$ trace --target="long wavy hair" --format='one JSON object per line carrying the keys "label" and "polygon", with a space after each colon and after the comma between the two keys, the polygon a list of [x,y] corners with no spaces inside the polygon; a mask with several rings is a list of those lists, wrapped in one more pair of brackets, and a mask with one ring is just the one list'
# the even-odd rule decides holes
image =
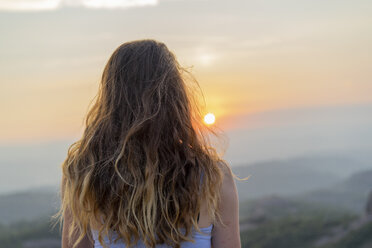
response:
{"label": "long wavy hair", "polygon": [[72,244],[73,248],[87,235],[93,223],[100,223],[98,240],[105,247],[102,235],[107,235],[112,240],[111,231],[115,231],[118,235],[114,241],[121,239],[129,248],[141,238],[147,247],[153,247],[157,244],[166,244],[173,247],[180,247],[180,242],[193,240],[191,236],[192,228],[200,232],[197,220],[203,198],[206,203],[208,214],[213,221],[221,221],[219,210],[219,190],[224,176],[220,167],[224,161],[210,142],[210,134],[216,134],[215,130],[202,123],[202,114],[191,86],[187,86],[191,74],[187,69],[180,66],[174,54],[161,42],[149,39],[128,42],[121,45],[113,52],[104,69],[96,99],[90,107],[85,120],[85,127],[82,137],[69,147],[66,158],[62,164],[63,177],[61,190],[62,196],[61,208],[55,216],[62,223],[65,212],[69,211],[72,217],[72,223],[69,230],[69,239],[77,232],[79,238]]}

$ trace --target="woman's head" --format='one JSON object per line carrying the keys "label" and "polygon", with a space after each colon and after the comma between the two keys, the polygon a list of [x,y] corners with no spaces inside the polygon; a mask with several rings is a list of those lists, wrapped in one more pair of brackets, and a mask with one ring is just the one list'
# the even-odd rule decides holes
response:
{"label": "woman's head", "polygon": [[126,143],[130,137],[135,137],[137,141],[144,143],[148,146],[153,145],[162,145],[169,147],[170,143],[178,144],[180,140],[187,144],[194,135],[192,125],[198,124],[192,120],[191,104],[189,100],[181,73],[182,69],[174,56],[163,43],[153,40],[141,40],[125,43],[118,47],[111,56],[105,67],[96,104],[88,115],[87,120],[87,126],[92,122],[99,121],[105,126],[100,130],[111,138],[116,138]]}
{"label": "woman's head", "polygon": [[[128,246],[133,239],[146,237],[143,242],[152,248],[157,243],[166,243],[177,247],[179,243],[187,239],[192,227],[197,228],[196,218],[200,208],[201,199],[205,198],[211,219],[218,217],[218,193],[222,178],[217,162],[221,160],[213,148],[209,145],[204,133],[196,98],[187,84],[186,76],[189,72],[180,66],[173,53],[169,51],[165,44],[154,40],[139,40],[122,44],[113,52],[104,69],[96,100],[87,114],[85,130],[80,140],[71,145],[62,167],[64,176],[62,205],[60,213],[70,210],[73,217],[73,228],[80,233],[81,239],[87,231],[93,220],[102,222],[100,239],[104,235],[109,235],[109,230],[115,230]],[[181,227],[186,229],[185,235],[179,231]],[[204,179],[200,189],[200,180],[202,173]]]}

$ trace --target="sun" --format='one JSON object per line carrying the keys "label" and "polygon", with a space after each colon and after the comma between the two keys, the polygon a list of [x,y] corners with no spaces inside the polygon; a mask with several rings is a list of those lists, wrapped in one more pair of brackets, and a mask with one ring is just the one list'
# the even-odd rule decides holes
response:
{"label": "sun", "polygon": [[213,113],[209,113],[205,115],[204,118],[204,122],[209,125],[213,124],[215,121],[215,115]]}

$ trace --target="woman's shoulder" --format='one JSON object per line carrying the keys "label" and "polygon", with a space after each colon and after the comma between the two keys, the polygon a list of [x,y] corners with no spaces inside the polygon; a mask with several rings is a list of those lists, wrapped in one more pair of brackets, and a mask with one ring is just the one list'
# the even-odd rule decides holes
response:
{"label": "woman's shoulder", "polygon": [[216,220],[212,236],[213,236],[212,241],[213,247],[226,247],[222,244],[229,244],[228,247],[241,247],[240,243],[239,218],[239,202],[237,189],[235,184],[234,175],[231,168],[225,161],[221,161],[219,164],[223,174],[223,178],[221,187],[220,192],[220,206],[219,204],[220,215],[222,223]]}
{"label": "woman's shoulder", "polygon": [[222,173],[223,177],[223,182],[228,183],[230,183],[234,181],[234,175],[230,166],[225,160],[220,160],[218,161],[217,162],[218,166],[220,169]]}
{"label": "woman's shoulder", "polygon": [[223,177],[221,188],[220,190],[221,194],[221,200],[222,202],[226,201],[235,200],[236,197],[237,199],[237,190],[236,185],[234,179],[234,174],[230,166],[226,161],[222,160],[221,160],[219,161],[218,162],[219,168],[221,169]]}

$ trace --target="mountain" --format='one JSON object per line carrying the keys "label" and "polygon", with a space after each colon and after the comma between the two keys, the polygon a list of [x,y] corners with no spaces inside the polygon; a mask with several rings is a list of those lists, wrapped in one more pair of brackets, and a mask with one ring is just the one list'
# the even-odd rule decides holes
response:
{"label": "mountain", "polygon": [[41,188],[32,190],[20,192],[4,195],[0,195],[0,220],[1,224],[8,224],[21,221],[30,221],[41,218],[46,216],[50,216],[57,212],[57,209],[59,205],[59,199],[56,190],[55,192],[53,187],[49,190],[44,188],[42,190]]}
{"label": "mountain", "polygon": [[365,204],[368,198],[369,193],[372,191],[372,170],[365,170],[352,175],[348,178],[323,189],[319,189],[296,195],[296,198],[303,201],[321,204],[333,207],[343,208],[356,213],[365,213]]}
{"label": "mountain", "polygon": [[232,167],[233,172],[240,178],[251,176],[245,181],[236,181],[239,194],[241,200],[255,198],[275,194],[286,196],[327,187],[336,183],[345,178],[337,172],[337,168],[351,166],[357,162],[350,158],[339,156],[316,156],[312,157],[304,156],[289,159],[277,160],[256,163],[246,166]]}
{"label": "mountain", "polygon": [[[362,211],[366,199],[366,195],[372,186],[372,173],[367,170],[360,173],[355,174],[348,178],[343,177],[338,171],[349,166],[365,166],[366,160],[361,162],[353,158],[346,156],[324,155],[311,157],[307,156],[297,157],[291,159],[275,160],[251,164],[246,166],[232,167],[233,171],[237,176],[242,177],[251,176],[245,181],[236,181],[236,182],[241,203],[248,199],[254,199],[266,196],[276,195],[287,197],[292,196],[307,202],[312,201],[327,204],[333,206],[344,206],[348,209],[359,212]],[[49,186],[51,187],[38,188],[31,190],[4,195],[0,195],[0,222],[5,224],[23,220],[32,220],[47,215],[51,215],[57,211],[59,203],[57,186]]]}

